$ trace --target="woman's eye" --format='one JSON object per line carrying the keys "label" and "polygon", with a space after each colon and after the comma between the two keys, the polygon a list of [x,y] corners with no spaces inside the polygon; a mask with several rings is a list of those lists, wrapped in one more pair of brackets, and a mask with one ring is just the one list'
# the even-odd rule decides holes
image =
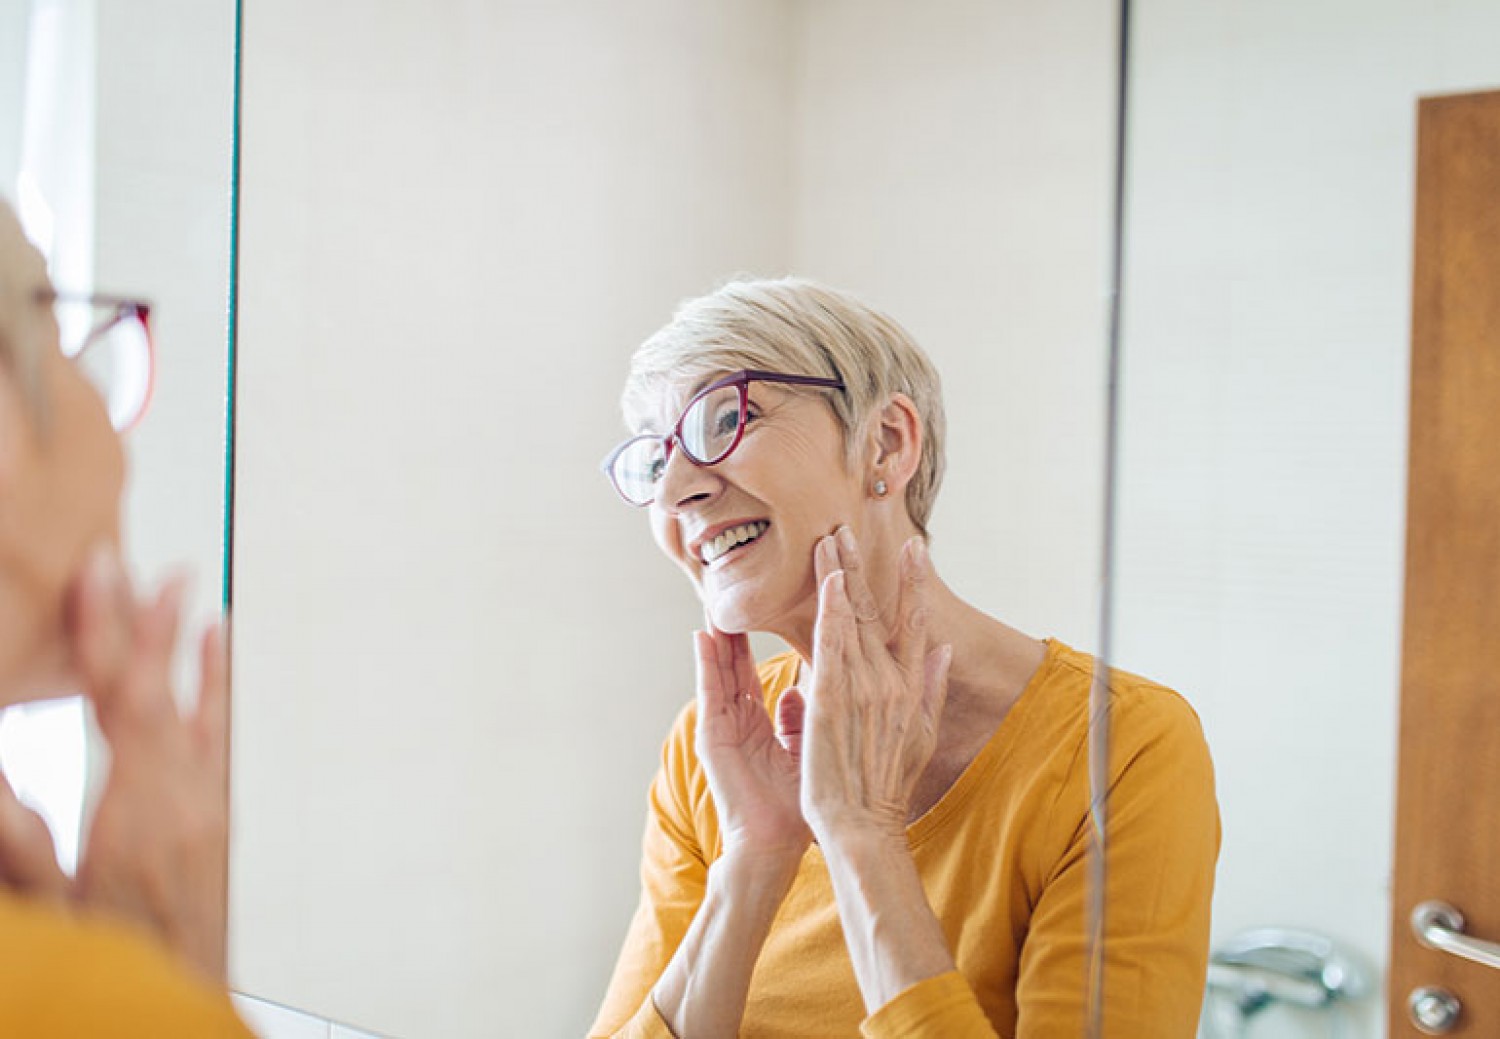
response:
{"label": "woman's eye", "polygon": [[[738,408],[726,408],[718,414],[715,424],[715,435],[722,436],[732,434],[738,427],[740,423]],[[747,422],[749,415],[747,413]]]}
{"label": "woman's eye", "polygon": [[666,466],[666,462],[664,458],[658,457],[649,463],[647,470],[647,478],[652,484],[660,481],[664,474]]}

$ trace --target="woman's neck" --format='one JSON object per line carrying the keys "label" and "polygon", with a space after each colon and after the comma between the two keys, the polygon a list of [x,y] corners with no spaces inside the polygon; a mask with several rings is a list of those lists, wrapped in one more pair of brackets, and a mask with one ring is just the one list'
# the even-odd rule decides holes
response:
{"label": "woman's neck", "polygon": [[[989,715],[998,708],[1004,709],[1017,698],[1046,655],[1044,643],[1009,626],[964,601],[934,572],[928,580],[929,645],[932,649],[947,643],[953,646],[945,713],[958,718],[974,710]],[[900,565],[871,570],[868,577],[887,629],[895,622]],[[776,633],[798,654],[805,668],[815,664],[816,597],[806,619]],[[899,551],[878,556],[868,552],[864,558],[899,558]]]}

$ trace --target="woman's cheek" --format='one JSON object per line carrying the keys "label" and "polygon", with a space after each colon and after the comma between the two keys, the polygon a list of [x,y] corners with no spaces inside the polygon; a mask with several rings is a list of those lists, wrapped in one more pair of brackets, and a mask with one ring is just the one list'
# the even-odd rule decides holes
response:
{"label": "woman's cheek", "polygon": [[696,582],[696,572],[686,557],[679,524],[654,505],[650,509],[650,523],[653,537],[659,549],[671,560],[679,565]]}

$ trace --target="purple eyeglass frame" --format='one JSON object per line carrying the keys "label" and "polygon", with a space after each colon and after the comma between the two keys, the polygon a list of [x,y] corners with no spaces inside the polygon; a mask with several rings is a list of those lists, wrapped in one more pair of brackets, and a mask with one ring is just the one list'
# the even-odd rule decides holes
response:
{"label": "purple eyeglass frame", "polygon": [[109,329],[126,320],[138,320],[145,333],[148,355],[147,383],[145,393],[137,410],[117,432],[127,432],[138,424],[148,411],[154,392],[156,377],[156,349],[150,323],[151,304],[141,300],[105,294],[74,293],[57,291],[48,293],[48,302],[55,304],[84,305],[105,308],[111,311],[108,317],[91,327],[81,341],[77,352],[68,357],[74,361],[83,356],[92,344],[100,339]]}
{"label": "purple eyeglass frame", "polygon": [[[641,434],[627,439],[615,447],[600,465],[621,498],[629,504],[639,507],[650,506],[655,498],[643,502],[637,501],[626,494],[615,474],[615,464],[622,454],[640,441],[660,441],[663,445],[664,460],[670,460],[674,444],[682,446],[684,456],[698,467],[709,467],[722,463],[737,449],[745,432],[749,385],[753,382],[768,382],[844,390],[844,382],[837,378],[785,374],[761,370],[745,369],[716,380],[694,394],[682,410],[670,431],[665,434]],[[682,440],[681,429],[687,414],[697,402],[710,393],[730,386],[737,386],[739,399],[737,429],[728,447],[712,460],[702,460],[695,457]]]}

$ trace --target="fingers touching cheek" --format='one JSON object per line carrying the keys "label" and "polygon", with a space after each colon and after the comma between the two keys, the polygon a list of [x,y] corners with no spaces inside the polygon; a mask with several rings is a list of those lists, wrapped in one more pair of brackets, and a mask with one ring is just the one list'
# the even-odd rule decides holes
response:
{"label": "fingers touching cheek", "polygon": [[830,535],[819,539],[815,546],[814,553],[814,563],[815,575],[820,589],[831,574],[841,568],[836,540],[834,536]]}
{"label": "fingers touching cheek", "polygon": [[85,687],[114,689],[129,662],[134,622],[133,598],[126,575],[113,548],[101,547],[92,554],[72,591],[68,621],[75,666]]}

